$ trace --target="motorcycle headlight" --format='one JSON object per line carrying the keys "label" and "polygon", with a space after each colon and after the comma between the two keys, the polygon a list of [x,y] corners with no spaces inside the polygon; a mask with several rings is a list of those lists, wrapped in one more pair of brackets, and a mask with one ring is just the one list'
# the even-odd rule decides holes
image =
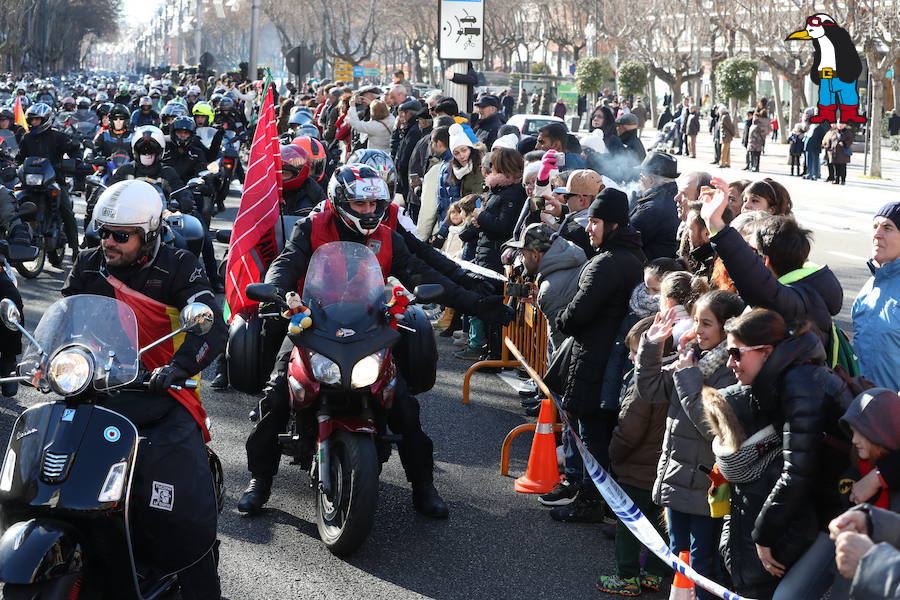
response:
{"label": "motorcycle headlight", "polygon": [[121,499],[125,484],[128,463],[123,461],[112,465],[102,486],[98,498],[98,502],[115,502]]}
{"label": "motorcycle headlight", "polygon": [[64,396],[69,396],[83,391],[91,381],[94,371],[92,358],[87,352],[79,348],[70,348],[59,353],[52,359],[48,372],[48,378],[52,389],[57,393]]}
{"label": "motorcycle headlight", "polygon": [[38,173],[37,174],[31,173],[33,174],[25,174],[25,185],[30,186],[41,186],[43,182],[43,175]]}
{"label": "motorcycle headlight", "polygon": [[341,378],[341,374],[339,366],[331,360],[321,354],[315,353],[310,353],[310,362],[314,376],[319,382],[327,384],[336,384],[340,382]]}
{"label": "motorcycle headlight", "polygon": [[11,489],[12,483],[16,460],[16,453],[12,448],[8,448],[4,462],[3,461],[2,473],[0,473],[0,491],[9,492]]}
{"label": "motorcycle headlight", "polygon": [[380,351],[367,356],[356,363],[353,369],[351,379],[351,388],[359,388],[369,386],[376,382],[381,369],[384,355],[384,351]]}

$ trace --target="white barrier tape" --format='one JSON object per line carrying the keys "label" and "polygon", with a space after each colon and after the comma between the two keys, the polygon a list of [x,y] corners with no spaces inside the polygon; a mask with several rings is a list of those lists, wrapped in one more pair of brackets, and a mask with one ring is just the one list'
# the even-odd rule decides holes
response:
{"label": "white barrier tape", "polygon": [[609,506],[640,542],[664,562],[699,586],[725,600],[750,600],[727,589],[723,586],[701,575],[669,550],[668,543],[664,541],[650,521],[642,513],[630,498],[595,459],[572,428],[558,398],[554,395],[553,400],[562,419],[575,442],[593,482]]}

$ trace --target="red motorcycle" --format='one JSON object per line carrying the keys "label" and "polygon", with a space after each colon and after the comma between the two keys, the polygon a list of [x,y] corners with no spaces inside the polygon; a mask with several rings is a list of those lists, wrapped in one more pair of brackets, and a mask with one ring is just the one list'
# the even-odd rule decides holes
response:
{"label": "red motorcycle", "polygon": [[[309,432],[314,414],[317,424],[317,452],[313,455],[310,476],[316,488],[317,527],[321,538],[332,553],[345,556],[358,548],[370,533],[376,511],[381,464],[390,456],[390,444],[400,439],[388,433],[386,421],[394,397],[399,369],[415,394],[427,390],[434,382],[437,354],[430,323],[421,310],[407,304],[408,297],[397,288],[387,302],[383,273],[375,256],[365,245],[351,242],[333,242],[320,246],[310,259],[300,306],[291,298],[280,298],[274,285],[253,283],[245,289],[248,299],[280,305],[286,311],[262,316],[269,317],[291,316],[288,336],[294,344],[288,369],[291,415],[288,432],[278,437],[284,451],[302,465],[304,458],[304,440],[309,453]],[[413,293],[421,301],[432,300],[444,292],[441,285],[421,285]]]}

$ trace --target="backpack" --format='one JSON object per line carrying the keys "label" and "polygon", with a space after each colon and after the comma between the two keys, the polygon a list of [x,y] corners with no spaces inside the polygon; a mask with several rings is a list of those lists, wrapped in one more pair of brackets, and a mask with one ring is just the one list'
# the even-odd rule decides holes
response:
{"label": "backpack", "polygon": [[832,321],[831,335],[829,341],[828,356],[829,366],[834,370],[839,364],[850,377],[858,377],[861,373],[858,358],[852,344],[844,331],[840,328]]}

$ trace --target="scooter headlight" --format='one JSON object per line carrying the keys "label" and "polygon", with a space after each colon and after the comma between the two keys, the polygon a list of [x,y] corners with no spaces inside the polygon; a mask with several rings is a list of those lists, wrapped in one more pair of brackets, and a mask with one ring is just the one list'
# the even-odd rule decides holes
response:
{"label": "scooter headlight", "polygon": [[362,359],[356,363],[353,369],[351,379],[351,388],[359,388],[369,386],[377,381],[381,368],[385,353],[383,350],[372,354]]}
{"label": "scooter headlight", "polygon": [[128,463],[123,461],[112,465],[102,486],[98,498],[98,502],[116,502],[121,499],[125,485]]}
{"label": "scooter headlight", "polygon": [[2,473],[0,473],[0,491],[9,492],[11,489],[16,460],[16,453],[12,448],[8,448],[2,468]]}
{"label": "scooter headlight", "polygon": [[340,382],[341,378],[341,374],[339,366],[334,362],[328,358],[318,353],[310,353],[309,359],[313,372],[314,376],[319,382],[332,385]]}
{"label": "scooter headlight", "polygon": [[25,174],[25,186],[41,186],[43,183],[43,174],[38,173]]}
{"label": "scooter headlight", "polygon": [[92,357],[84,350],[80,348],[70,348],[59,353],[51,360],[48,376],[51,387],[55,392],[63,396],[68,396],[76,394],[84,390],[91,381],[94,371]]}

